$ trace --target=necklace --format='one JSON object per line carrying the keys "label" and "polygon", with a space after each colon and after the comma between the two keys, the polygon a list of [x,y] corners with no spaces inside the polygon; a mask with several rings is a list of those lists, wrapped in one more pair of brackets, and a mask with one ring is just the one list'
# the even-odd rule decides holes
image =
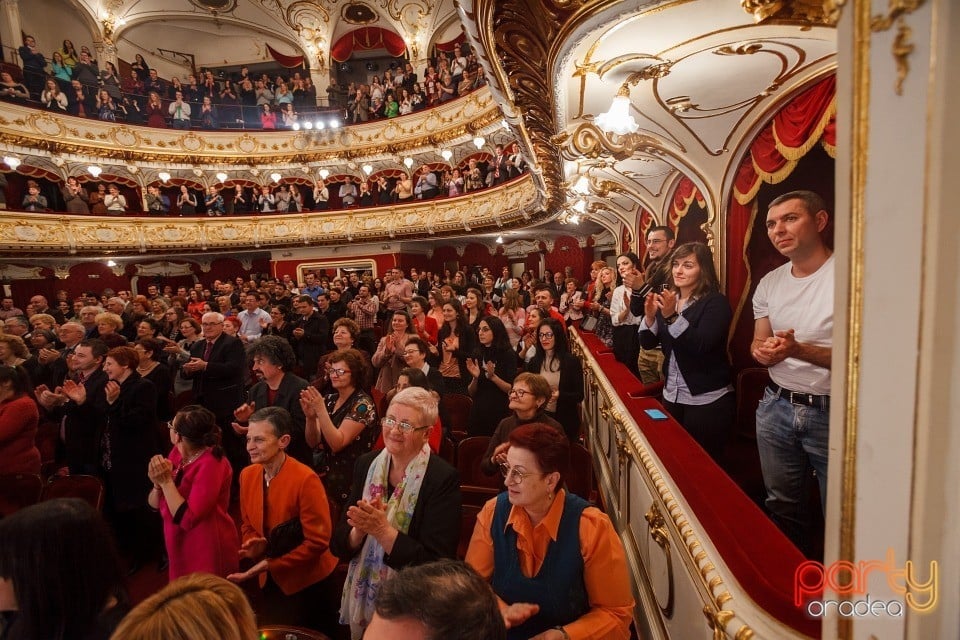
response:
{"label": "necklace", "polygon": [[203,453],[207,451],[208,447],[203,447],[197,451],[192,455],[188,458],[182,459],[178,469],[182,469],[181,470],[196,461]]}

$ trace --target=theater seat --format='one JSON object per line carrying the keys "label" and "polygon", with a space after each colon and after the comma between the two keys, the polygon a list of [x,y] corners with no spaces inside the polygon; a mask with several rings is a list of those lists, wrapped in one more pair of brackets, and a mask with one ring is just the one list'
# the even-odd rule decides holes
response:
{"label": "theater seat", "polygon": [[594,494],[594,476],[592,466],[592,458],[590,452],[582,445],[578,443],[572,443],[570,453],[570,470],[565,481],[567,487],[569,491],[591,502],[595,502],[596,498]]}
{"label": "theater seat", "polygon": [[102,508],[104,497],[104,487],[100,479],[95,476],[79,475],[55,476],[51,477],[43,487],[39,501],[51,500],[57,498],[79,498],[84,500],[100,512]]}
{"label": "theater seat", "polygon": [[20,509],[34,504],[39,501],[43,485],[40,475],[31,474],[0,474],[0,517],[8,516]]}
{"label": "theater seat", "polygon": [[481,506],[489,499],[497,495],[503,488],[503,483],[501,475],[487,476],[481,471],[480,465],[489,444],[490,438],[486,436],[476,436],[462,440],[457,446],[457,467],[460,475],[461,491],[463,503],[477,506]]}
{"label": "theater seat", "polygon": [[464,437],[466,433],[470,412],[472,408],[473,401],[471,397],[461,394],[443,394],[440,400],[441,414],[447,417],[449,424],[443,425],[448,432]]}

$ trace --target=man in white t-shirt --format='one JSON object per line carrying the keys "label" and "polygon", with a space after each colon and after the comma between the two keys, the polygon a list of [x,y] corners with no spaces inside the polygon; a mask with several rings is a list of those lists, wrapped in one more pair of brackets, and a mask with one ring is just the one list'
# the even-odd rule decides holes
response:
{"label": "man in white t-shirt", "polygon": [[758,449],[767,496],[766,505],[776,523],[804,553],[810,553],[811,518],[805,511],[811,468],[816,474],[823,507],[826,498],[833,315],[834,259],[821,234],[829,222],[825,202],[819,195],[809,191],[794,191],[777,197],[769,206],[766,221],[767,232],[776,249],[790,261],[767,274],[759,283],[753,299],[755,331],[751,352],[756,361],[768,367],[771,380],[759,405],[756,418]]}

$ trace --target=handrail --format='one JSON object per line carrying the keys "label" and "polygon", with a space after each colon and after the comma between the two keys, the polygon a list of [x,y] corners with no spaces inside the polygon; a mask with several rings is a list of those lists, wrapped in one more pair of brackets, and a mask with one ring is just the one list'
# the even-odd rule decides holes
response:
{"label": "handrail", "polygon": [[639,602],[646,613],[649,634],[654,637],[806,638],[820,638],[820,625],[792,603],[794,571],[806,559],[674,419],[653,421],[643,410],[662,407],[655,398],[645,396],[642,386],[594,335],[571,329],[571,344],[583,361],[587,381],[584,408],[590,446],[605,502],[623,538]]}

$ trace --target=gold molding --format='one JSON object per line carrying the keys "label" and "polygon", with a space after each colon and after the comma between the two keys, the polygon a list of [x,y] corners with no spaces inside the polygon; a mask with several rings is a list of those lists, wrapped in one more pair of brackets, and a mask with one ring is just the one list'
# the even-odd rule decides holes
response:
{"label": "gold molding", "polygon": [[844,0],[740,0],[741,6],[745,11],[753,16],[756,23],[766,23],[772,21],[797,21],[816,25],[831,26],[836,26],[839,16],[839,9]]}
{"label": "gold molding", "polygon": [[912,36],[912,30],[906,22],[905,18],[920,8],[927,0],[889,0],[889,7],[886,13],[876,14],[870,19],[870,30],[874,33],[886,32],[896,23],[897,31],[892,44],[892,51],[897,70],[897,78],[895,82],[895,93],[899,96],[903,94],[903,84],[909,72],[909,58],[915,48],[911,40]]}
{"label": "gold molding", "polygon": [[0,103],[0,145],[31,149],[50,155],[68,154],[128,162],[206,165],[298,164],[381,155],[404,155],[408,152],[439,146],[459,138],[472,137],[477,132],[498,122],[503,117],[488,88],[483,88],[462,99],[416,114],[339,128],[335,132],[301,131],[264,132],[247,130],[214,132],[196,130],[184,131],[117,124],[61,115],[8,103]]}
{"label": "gold molding", "polygon": [[[531,175],[502,186],[458,197],[410,204],[330,212],[289,214],[285,215],[182,218],[168,217],[118,217],[0,211],[0,250],[16,251],[20,254],[103,254],[108,252],[163,253],[189,251],[205,251],[335,245],[350,242],[376,242],[422,238],[425,232],[431,236],[453,235],[528,225],[544,215],[538,205],[540,197]],[[531,217],[530,209],[540,213]]]}

